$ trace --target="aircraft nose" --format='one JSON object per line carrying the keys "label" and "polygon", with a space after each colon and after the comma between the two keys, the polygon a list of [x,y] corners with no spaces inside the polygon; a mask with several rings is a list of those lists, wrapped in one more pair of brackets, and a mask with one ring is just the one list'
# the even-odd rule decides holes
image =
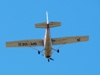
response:
{"label": "aircraft nose", "polygon": [[46,58],[50,58],[50,56],[46,56]]}

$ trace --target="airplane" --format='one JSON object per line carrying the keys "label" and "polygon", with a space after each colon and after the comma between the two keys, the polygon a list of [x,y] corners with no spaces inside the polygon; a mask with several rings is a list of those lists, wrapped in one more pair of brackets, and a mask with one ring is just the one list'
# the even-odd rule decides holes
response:
{"label": "airplane", "polygon": [[44,46],[44,49],[42,50],[38,50],[38,54],[41,54],[39,53],[43,52],[43,56],[46,58],[47,58],[48,62],[50,62],[50,60],[54,60],[55,59],[51,58],[53,51],[55,51],[59,53],[59,49],[54,49],[53,50],[52,45],[62,45],[67,44],[80,42],[84,42],[89,40],[89,36],[78,36],[64,37],[51,38],[50,33],[50,28],[57,27],[57,26],[61,26],[61,22],[49,22],[48,17],[48,13],[46,10],[46,22],[40,23],[35,24],[35,27],[38,28],[46,28],[46,30],[45,34],[44,39],[29,40],[25,40],[15,41],[6,42],[6,47],[32,47],[34,50],[35,48],[33,47],[39,46]]}

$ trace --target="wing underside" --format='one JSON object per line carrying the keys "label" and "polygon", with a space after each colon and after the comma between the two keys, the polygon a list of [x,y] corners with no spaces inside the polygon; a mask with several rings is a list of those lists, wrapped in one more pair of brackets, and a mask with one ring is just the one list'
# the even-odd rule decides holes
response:
{"label": "wing underside", "polygon": [[36,46],[43,46],[43,40],[22,40],[20,41],[16,41],[6,42],[6,47],[23,47]]}
{"label": "wing underside", "polygon": [[52,40],[52,45],[67,44],[73,43],[80,42],[88,41],[89,37],[90,36],[75,36],[73,37],[66,37],[54,38],[50,39]]}
{"label": "wing underside", "polygon": [[[65,37],[55,38],[51,38],[52,44],[53,45],[67,44],[79,42],[83,42],[88,41],[89,37],[90,36],[78,36],[74,37]],[[37,46],[44,46],[43,41],[44,40],[39,39],[41,40],[26,40],[16,41],[6,42],[6,47],[24,47]]]}

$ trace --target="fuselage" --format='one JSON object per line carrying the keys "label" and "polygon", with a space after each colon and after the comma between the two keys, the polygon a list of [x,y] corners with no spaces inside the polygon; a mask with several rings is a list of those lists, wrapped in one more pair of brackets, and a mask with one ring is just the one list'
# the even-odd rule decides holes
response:
{"label": "fuselage", "polygon": [[47,24],[47,26],[44,39],[44,54],[46,58],[50,58],[52,53],[52,45],[51,41],[50,32],[49,24]]}

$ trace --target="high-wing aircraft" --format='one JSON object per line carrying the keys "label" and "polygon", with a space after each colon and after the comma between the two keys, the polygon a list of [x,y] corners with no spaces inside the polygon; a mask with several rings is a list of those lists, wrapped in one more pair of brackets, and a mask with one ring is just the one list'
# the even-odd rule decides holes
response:
{"label": "high-wing aircraft", "polygon": [[52,54],[53,51],[55,51],[59,53],[59,49],[53,49],[52,46],[53,45],[60,45],[61,43],[61,45],[73,43],[80,42],[88,41],[89,40],[89,36],[79,36],[65,37],[51,38],[50,33],[50,28],[57,27],[57,26],[61,26],[61,22],[49,22],[48,19],[48,12],[46,12],[46,18],[47,22],[40,23],[36,24],[35,25],[36,28],[46,28],[45,36],[44,39],[29,40],[25,40],[15,41],[6,42],[6,47],[32,47],[34,50],[35,48],[33,47],[39,46],[44,46],[44,49],[40,51],[41,50],[38,50],[38,54],[40,54],[42,51],[44,53],[44,57],[48,59],[48,63],[50,60],[54,60],[55,59],[51,58]]}

